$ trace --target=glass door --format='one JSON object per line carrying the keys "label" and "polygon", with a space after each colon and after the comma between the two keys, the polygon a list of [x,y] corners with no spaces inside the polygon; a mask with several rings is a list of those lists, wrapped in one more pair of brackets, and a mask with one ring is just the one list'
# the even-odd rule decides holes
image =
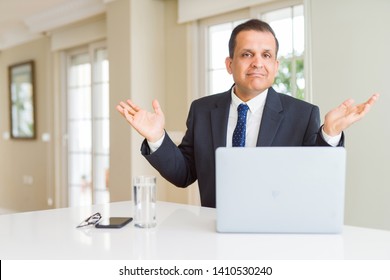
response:
{"label": "glass door", "polygon": [[66,93],[67,117],[67,168],[68,206],[90,205],[91,204],[109,202],[109,192],[108,188],[109,172],[109,85],[107,50],[103,47],[90,47],[85,49],[69,52],[67,56],[68,65],[67,70],[67,89]]}

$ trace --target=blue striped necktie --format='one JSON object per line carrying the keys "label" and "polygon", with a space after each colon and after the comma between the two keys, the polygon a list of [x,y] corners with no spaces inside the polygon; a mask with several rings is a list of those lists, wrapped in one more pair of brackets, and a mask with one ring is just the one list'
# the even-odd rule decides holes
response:
{"label": "blue striped necktie", "polygon": [[246,131],[246,119],[247,113],[249,109],[248,105],[247,105],[243,103],[238,106],[237,111],[238,109],[238,116],[237,123],[235,129],[233,133],[232,143],[233,147],[244,147],[245,145]]}

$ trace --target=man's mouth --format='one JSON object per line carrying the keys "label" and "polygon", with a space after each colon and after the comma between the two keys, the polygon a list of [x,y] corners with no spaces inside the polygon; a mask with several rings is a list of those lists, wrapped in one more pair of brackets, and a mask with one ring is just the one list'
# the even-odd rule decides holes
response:
{"label": "man's mouth", "polygon": [[255,77],[264,78],[266,75],[264,73],[254,72],[249,72],[251,73],[247,73],[247,76],[251,77]]}

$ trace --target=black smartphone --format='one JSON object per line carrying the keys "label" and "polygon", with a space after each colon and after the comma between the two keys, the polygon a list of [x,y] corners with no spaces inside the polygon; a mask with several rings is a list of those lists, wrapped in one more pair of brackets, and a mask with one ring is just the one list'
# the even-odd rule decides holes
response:
{"label": "black smartphone", "polygon": [[99,222],[94,226],[97,228],[120,228],[131,222],[134,219],[131,217],[111,217],[108,219],[104,219]]}

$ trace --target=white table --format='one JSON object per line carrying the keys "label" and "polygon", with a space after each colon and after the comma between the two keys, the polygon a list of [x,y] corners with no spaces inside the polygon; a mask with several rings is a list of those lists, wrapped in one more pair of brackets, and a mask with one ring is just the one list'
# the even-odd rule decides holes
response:
{"label": "white table", "polygon": [[390,260],[390,231],[344,226],[342,234],[224,234],[215,232],[215,225],[216,209],[163,202],[158,202],[157,208],[158,218],[158,226],[153,229],[136,229],[132,223],[120,229],[98,229],[93,227],[85,229],[75,229],[79,222],[98,210],[103,217],[114,216],[132,216],[132,205],[130,201],[107,204],[76,208],[69,208],[4,215],[0,215],[0,259],[168,259],[225,259],[266,259],[270,260],[289,259],[305,260],[310,259],[322,260],[345,259],[383,259]]}

